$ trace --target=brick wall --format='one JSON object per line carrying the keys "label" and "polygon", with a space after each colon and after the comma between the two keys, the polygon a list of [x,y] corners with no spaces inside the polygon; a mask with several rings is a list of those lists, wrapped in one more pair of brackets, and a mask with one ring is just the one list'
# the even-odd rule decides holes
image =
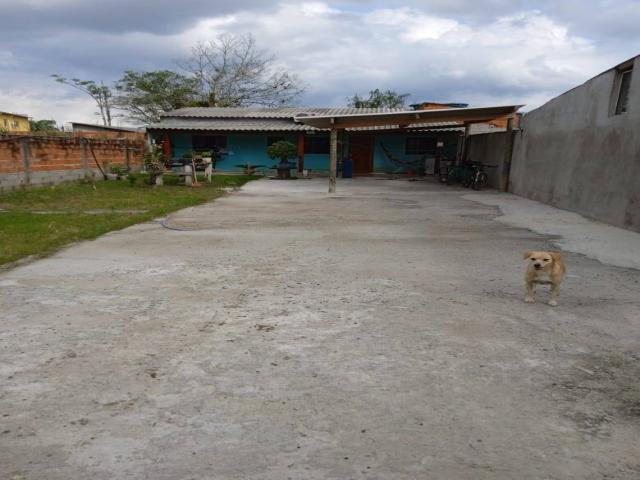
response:
{"label": "brick wall", "polygon": [[16,134],[0,135],[0,191],[31,185],[48,184],[89,177],[101,179],[101,175],[95,163],[94,156],[107,173],[110,165],[119,165],[138,170],[142,165],[142,158],[147,144],[144,134],[134,133],[123,135],[119,133],[107,133],[85,134],[83,131],[82,136],[75,135],[51,136]]}

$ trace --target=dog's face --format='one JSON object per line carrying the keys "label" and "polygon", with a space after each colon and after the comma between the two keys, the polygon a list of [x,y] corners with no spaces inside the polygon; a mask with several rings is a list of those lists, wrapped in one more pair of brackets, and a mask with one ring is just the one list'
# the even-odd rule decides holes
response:
{"label": "dog's face", "polygon": [[523,258],[530,261],[529,266],[537,271],[546,270],[550,269],[555,259],[559,254],[555,252],[535,251],[528,251],[524,253]]}

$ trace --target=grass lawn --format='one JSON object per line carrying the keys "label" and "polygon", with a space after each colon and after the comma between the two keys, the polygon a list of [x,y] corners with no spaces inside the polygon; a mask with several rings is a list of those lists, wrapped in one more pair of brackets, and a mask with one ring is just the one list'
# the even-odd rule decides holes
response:
{"label": "grass lawn", "polygon": [[131,185],[127,180],[90,183],[72,182],[50,187],[40,187],[0,194],[0,266],[28,256],[45,256],[74,241],[93,239],[105,233],[158,217],[183,208],[207,202],[221,195],[224,187],[238,186],[260,177],[239,175],[226,175],[214,176],[212,184],[203,183],[201,189],[175,185],[177,179],[165,176],[165,186],[154,187],[143,184],[144,176],[138,175],[137,184]]}

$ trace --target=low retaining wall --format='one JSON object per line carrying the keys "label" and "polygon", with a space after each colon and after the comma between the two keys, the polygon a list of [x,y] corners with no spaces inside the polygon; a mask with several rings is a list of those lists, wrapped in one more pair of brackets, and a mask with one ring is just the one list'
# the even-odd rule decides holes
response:
{"label": "low retaining wall", "polygon": [[146,148],[146,140],[144,134],[133,134],[128,137],[120,135],[83,135],[45,136],[21,134],[0,135],[0,192],[28,186],[52,184],[84,178],[102,179],[96,160],[107,174],[111,165],[117,165],[136,170],[142,166],[142,158]]}

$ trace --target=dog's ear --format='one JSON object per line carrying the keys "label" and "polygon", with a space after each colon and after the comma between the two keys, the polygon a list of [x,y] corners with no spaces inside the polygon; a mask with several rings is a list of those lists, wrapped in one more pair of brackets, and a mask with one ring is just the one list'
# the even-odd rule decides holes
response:
{"label": "dog's ear", "polygon": [[523,259],[527,259],[531,256],[533,252],[531,251],[525,251],[523,254]]}
{"label": "dog's ear", "polygon": [[561,261],[562,257],[560,252],[549,252],[549,253],[555,263],[556,262]]}

